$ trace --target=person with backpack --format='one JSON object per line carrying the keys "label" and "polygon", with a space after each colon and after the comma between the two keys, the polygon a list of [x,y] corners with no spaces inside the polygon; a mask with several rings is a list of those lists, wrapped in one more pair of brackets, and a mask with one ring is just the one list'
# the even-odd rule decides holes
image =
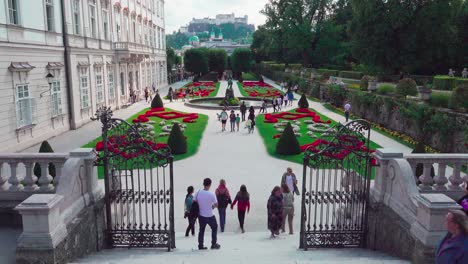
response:
{"label": "person with backpack", "polygon": [[246,117],[247,107],[245,104],[245,101],[243,101],[240,107],[241,117],[242,115],[242,121],[244,122]]}
{"label": "person with backpack", "polygon": [[215,192],[218,203],[219,220],[221,229],[221,232],[224,232],[226,219],[226,209],[228,205],[232,203],[231,197],[229,191],[226,186],[226,183],[224,179],[221,179],[218,187]]}
{"label": "person with backpack", "polygon": [[195,215],[191,214],[191,209],[193,202],[193,197],[194,187],[190,185],[187,189],[187,194],[185,198],[184,205],[185,212],[183,217],[188,219],[188,226],[184,235],[188,238],[190,231],[193,237],[195,234],[195,224],[197,217],[196,213]]}
{"label": "person with backpack", "polygon": [[227,129],[225,129],[228,117],[228,115],[225,109],[224,108],[219,116],[220,119],[222,124],[222,132],[223,132]]}
{"label": "person with backpack", "polygon": [[231,132],[235,132],[235,128],[236,116],[234,110],[231,110],[229,117],[230,122]]}
{"label": "person with backpack", "polygon": [[218,226],[216,218],[213,213],[213,209],[218,207],[218,202],[215,194],[209,191],[211,187],[212,182],[210,178],[205,178],[203,182],[204,189],[198,191],[194,199],[191,210],[193,214],[197,213],[198,215],[200,230],[199,228],[198,242],[198,246],[199,250],[205,250],[208,248],[204,246],[204,236],[206,225],[209,225],[212,231],[212,242],[211,249],[220,249],[220,246],[217,242],[217,234]]}
{"label": "person with backpack", "polygon": [[246,212],[249,213],[250,209],[250,198],[249,194],[245,185],[241,185],[240,190],[236,195],[235,199],[234,200],[231,205],[231,210],[233,209],[236,204],[237,204],[238,214],[238,218],[242,234],[243,233],[245,233],[244,224]]}
{"label": "person with backpack", "polygon": [[287,170],[283,175],[281,179],[281,186],[286,185],[288,186],[290,191],[295,194],[298,195],[300,194],[297,185],[298,182],[296,176],[293,172],[291,168],[287,168]]}

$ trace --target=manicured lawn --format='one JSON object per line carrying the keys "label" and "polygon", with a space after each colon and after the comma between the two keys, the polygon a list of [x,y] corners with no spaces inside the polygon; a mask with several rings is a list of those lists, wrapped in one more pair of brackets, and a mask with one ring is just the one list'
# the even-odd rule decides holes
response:
{"label": "manicured lawn", "polygon": [[[273,139],[273,136],[281,134],[274,126],[274,124],[264,122],[265,119],[265,115],[259,115],[256,119],[256,126],[263,140],[269,154],[274,157],[280,159],[287,160],[293,162],[303,164],[304,153],[289,156],[287,155],[280,155],[276,153],[276,145],[279,139]],[[307,144],[311,143],[315,141],[320,138],[322,133],[314,132],[317,138],[313,138],[306,134],[308,131],[307,126],[309,125],[304,123],[305,120],[310,120],[310,118],[304,118],[296,120],[301,123],[299,132],[303,135],[297,138],[301,146]],[[317,115],[319,115],[322,121],[331,120],[313,109],[309,110],[316,112]],[[375,149],[381,147],[379,145],[371,141],[370,144],[370,149]],[[334,126],[338,123],[332,120],[330,126]],[[329,140],[333,137],[322,137],[322,139]],[[294,109],[287,112],[295,112],[296,109]],[[279,122],[288,121],[280,119]],[[289,121],[293,123],[296,121]]]}
{"label": "manicured lawn", "polygon": [[282,94],[284,94],[285,93],[273,87],[269,88],[256,86],[257,87],[250,88],[252,87],[245,88],[241,82],[237,82],[238,87],[241,94],[245,97],[251,97],[248,91],[251,90],[253,90],[261,94],[265,94],[265,96],[257,96],[260,98],[265,97],[269,98],[270,97],[275,97],[266,95],[267,92],[276,91]]}
{"label": "manicured lawn", "polygon": [[[195,123],[183,123],[181,118],[170,120],[163,120],[168,124],[176,120],[187,126],[183,134],[187,137],[187,153],[178,155],[174,155],[174,161],[182,160],[192,156],[196,154],[199,148],[202,139],[203,133],[207,125],[208,121],[208,116],[200,114],[198,114],[199,117]],[[156,117],[149,117],[149,120],[155,122],[154,127],[155,135],[159,135],[162,131],[162,126],[158,125],[163,119]],[[95,148],[97,142],[102,140],[101,136],[83,146],[85,148]],[[145,113],[150,109],[148,108],[134,115],[125,121],[130,123],[140,115]],[[158,143],[167,143],[168,137],[157,137],[155,141]],[[102,178],[103,174],[102,166],[98,168],[99,177]],[[166,107],[165,111],[170,112],[175,111]],[[177,112],[183,113],[184,112],[176,111]]]}

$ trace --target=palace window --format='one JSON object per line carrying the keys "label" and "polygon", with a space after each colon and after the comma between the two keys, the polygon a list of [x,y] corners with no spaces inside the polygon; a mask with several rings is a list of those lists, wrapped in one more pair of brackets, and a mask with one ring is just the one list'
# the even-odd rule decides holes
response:
{"label": "palace window", "polygon": [[55,26],[54,11],[53,0],[46,0],[46,13],[47,25],[47,29],[50,33],[51,32],[55,31]]}
{"label": "palace window", "polygon": [[103,22],[103,29],[104,39],[107,40],[109,39],[109,19],[107,10],[103,10],[102,12]]}
{"label": "palace window", "polygon": [[8,0],[9,21],[11,25],[12,24],[19,25],[19,20],[18,9],[18,0]]}
{"label": "palace window", "polygon": [[104,102],[104,92],[103,85],[102,72],[102,68],[100,67],[96,67],[95,77],[96,79],[96,87],[97,103],[101,103]]}
{"label": "palace window", "polygon": [[96,4],[95,0],[91,0],[89,3],[89,11],[90,23],[91,37],[95,38],[97,37],[96,30]]}
{"label": "palace window", "polygon": [[88,77],[88,72],[87,68],[81,68],[80,71],[80,84],[81,104],[81,109],[86,109],[90,107],[89,96]]}
{"label": "palace window", "polygon": [[19,128],[34,124],[33,114],[35,107],[35,103],[34,99],[30,95],[29,88],[28,84],[20,84],[16,86],[16,109],[17,127]]}
{"label": "palace window", "polygon": [[109,99],[114,99],[115,97],[114,79],[114,76],[113,67],[109,66],[107,71],[108,73],[108,87]]}
{"label": "palace window", "polygon": [[51,94],[52,112],[52,116],[54,117],[62,114],[62,96],[61,92],[60,81],[53,81],[51,85]]}
{"label": "palace window", "polygon": [[80,33],[80,1],[78,0],[73,0],[72,5],[72,9],[73,15],[72,13],[73,26],[74,34],[79,35]]}

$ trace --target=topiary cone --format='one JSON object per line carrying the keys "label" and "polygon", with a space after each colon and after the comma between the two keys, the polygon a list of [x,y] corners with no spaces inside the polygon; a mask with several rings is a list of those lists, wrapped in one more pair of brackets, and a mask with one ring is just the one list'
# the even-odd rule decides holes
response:
{"label": "topiary cone", "polygon": [[298,104],[299,108],[309,108],[309,104],[305,95],[306,94],[302,94],[301,98],[299,99]]}
{"label": "topiary cone", "polygon": [[299,143],[296,137],[293,129],[290,123],[288,123],[285,128],[284,131],[276,145],[276,152],[277,154],[286,155],[293,155],[300,154],[301,152]]}
{"label": "topiary cone", "polygon": [[151,103],[151,108],[163,108],[164,106],[163,102],[159,94],[160,93],[156,94]]}
{"label": "topiary cone", "polygon": [[175,123],[172,128],[167,142],[169,147],[170,147],[172,154],[183,154],[187,152],[187,143],[186,139],[181,130],[179,124]]}
{"label": "topiary cone", "polygon": [[[52,153],[54,152],[48,141],[43,141],[41,144],[39,151],[39,153]],[[49,171],[49,175],[50,175],[53,177],[57,176],[56,175],[56,169],[54,164],[53,163],[49,163],[48,167]],[[34,175],[38,177],[42,176],[41,175],[41,167],[39,163],[36,163],[34,167]]]}

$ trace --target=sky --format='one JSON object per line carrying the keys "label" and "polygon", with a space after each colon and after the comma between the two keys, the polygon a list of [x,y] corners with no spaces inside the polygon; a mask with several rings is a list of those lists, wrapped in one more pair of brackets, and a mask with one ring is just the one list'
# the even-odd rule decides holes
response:
{"label": "sky", "polygon": [[214,18],[216,14],[226,14],[235,13],[236,17],[247,15],[249,16],[249,24],[253,24],[256,26],[264,24],[266,17],[262,14],[260,14],[260,10],[262,10],[268,0],[166,0],[165,5],[166,33],[171,33],[178,30],[182,26],[186,25],[194,18],[200,18],[209,17]]}

